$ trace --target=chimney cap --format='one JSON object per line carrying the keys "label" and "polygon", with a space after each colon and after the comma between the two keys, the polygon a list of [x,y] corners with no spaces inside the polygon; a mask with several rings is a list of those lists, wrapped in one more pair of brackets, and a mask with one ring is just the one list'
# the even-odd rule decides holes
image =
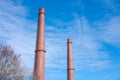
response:
{"label": "chimney cap", "polygon": [[39,10],[39,14],[45,14],[45,9],[44,8],[40,8]]}
{"label": "chimney cap", "polygon": [[72,43],[72,39],[68,38],[67,41],[68,43]]}

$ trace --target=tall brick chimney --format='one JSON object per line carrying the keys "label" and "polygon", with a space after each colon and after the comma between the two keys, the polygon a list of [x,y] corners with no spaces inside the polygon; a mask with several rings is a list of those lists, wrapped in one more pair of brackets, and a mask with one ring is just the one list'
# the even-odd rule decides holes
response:
{"label": "tall brick chimney", "polygon": [[72,56],[72,41],[73,40],[69,39],[67,41],[67,80],[74,80],[74,68]]}
{"label": "tall brick chimney", "polygon": [[44,29],[44,22],[45,12],[44,8],[40,8],[39,10],[38,19],[38,25],[37,36],[36,47],[35,54],[35,58],[34,73],[34,80],[44,80],[45,79],[44,75],[45,77],[45,51],[46,53],[45,48],[45,44]]}

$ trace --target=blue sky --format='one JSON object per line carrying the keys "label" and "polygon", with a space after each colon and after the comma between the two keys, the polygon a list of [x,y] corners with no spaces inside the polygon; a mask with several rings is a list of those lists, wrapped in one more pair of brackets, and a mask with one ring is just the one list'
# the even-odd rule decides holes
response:
{"label": "blue sky", "polygon": [[38,8],[44,7],[46,12],[45,21],[45,27],[46,49],[46,80],[65,80],[67,79],[66,68],[66,55],[67,53],[66,48],[67,50],[66,44],[67,38],[71,38],[73,41],[73,55],[75,71],[75,80],[120,80],[120,68],[119,70],[120,64],[120,26],[119,28],[120,22],[120,0],[65,0],[59,0],[61,1],[53,0],[48,0],[44,1],[40,0],[0,0],[0,42],[6,43],[12,46],[14,50],[15,50],[17,54],[21,54],[21,58],[24,63],[28,68],[31,73],[33,71],[34,61],[34,55],[36,40],[38,12]]}

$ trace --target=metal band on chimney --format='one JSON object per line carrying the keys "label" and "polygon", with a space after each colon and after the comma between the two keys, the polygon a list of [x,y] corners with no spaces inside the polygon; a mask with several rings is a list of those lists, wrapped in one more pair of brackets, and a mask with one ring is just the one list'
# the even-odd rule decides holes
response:
{"label": "metal band on chimney", "polygon": [[42,51],[46,53],[46,50],[38,49],[40,50],[35,50],[35,52]]}
{"label": "metal band on chimney", "polygon": [[39,12],[38,15],[42,14],[46,15],[46,13],[44,12]]}
{"label": "metal band on chimney", "polygon": [[74,68],[68,68],[70,69],[66,69],[69,70],[74,70]]}
{"label": "metal band on chimney", "polygon": [[72,42],[67,42],[67,44],[71,43],[72,45]]}

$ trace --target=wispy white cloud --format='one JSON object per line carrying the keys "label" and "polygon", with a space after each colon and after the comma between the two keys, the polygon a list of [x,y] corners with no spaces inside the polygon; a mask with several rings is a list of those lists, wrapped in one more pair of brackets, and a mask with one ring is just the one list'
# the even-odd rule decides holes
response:
{"label": "wispy white cloud", "polygon": [[[27,9],[26,11],[25,7],[18,5],[12,1],[10,0],[5,0],[7,1],[1,0],[0,0],[1,4],[0,6],[0,10],[2,10],[1,14],[2,12],[2,14],[7,16],[9,14],[14,15],[12,16],[16,15],[17,17],[21,16],[19,17],[23,16],[26,16],[27,14]],[[3,13],[4,13],[5,14],[3,14]]]}
{"label": "wispy white cloud", "polygon": [[99,36],[98,39],[99,39],[106,42],[107,43],[113,46],[120,48],[119,43],[120,45],[119,39],[120,41],[120,36],[119,38],[120,33],[119,30],[120,32],[119,24],[120,26],[120,21],[119,20],[120,16],[116,16],[112,17],[109,19],[103,21],[97,22],[95,22],[94,27],[95,25],[98,29],[98,31],[96,32]]}
{"label": "wispy white cloud", "polygon": [[118,13],[120,12],[120,2],[116,0],[92,0],[95,2],[99,5],[105,9],[109,12],[113,12]]}
{"label": "wispy white cloud", "polygon": [[[94,37],[94,31],[90,26],[84,16],[83,19],[83,23],[84,25],[81,29],[81,18],[80,20],[77,16],[73,21],[68,22],[64,22],[60,20],[53,19],[53,25],[55,25],[56,26],[52,26],[52,30],[51,34],[53,34],[53,36],[49,41],[49,38],[48,37],[46,42],[48,43],[47,46],[48,51],[47,56],[49,57],[50,61],[48,61],[48,64],[50,65],[45,64],[47,65],[47,68],[55,68],[66,69],[66,60],[67,56],[66,49],[66,39],[70,37],[71,38],[73,39],[73,52],[75,64],[75,68],[78,70],[83,69],[102,69],[108,66],[110,61],[108,58],[109,58],[109,56],[106,51],[100,51],[103,47],[101,43],[98,41],[97,40],[95,35]],[[56,24],[58,22],[61,24]],[[49,33],[46,33],[46,35],[49,34]],[[60,28],[58,27],[61,26]],[[47,31],[49,32],[49,30]],[[57,32],[54,32],[55,31]],[[49,67],[50,66],[52,67]]]}
{"label": "wispy white cloud", "polygon": [[23,60],[25,63],[26,64],[27,62],[27,67],[28,65],[30,69],[31,63],[33,64],[34,57],[33,57],[35,42],[35,34],[36,28],[33,26],[37,26],[35,25],[37,24],[31,21],[26,19],[25,16],[27,15],[27,11],[24,6],[19,5],[15,5],[13,1],[9,0],[1,0],[0,3],[0,37],[1,35],[0,39],[3,40],[4,40],[14,48],[16,52],[17,53],[21,55]]}
{"label": "wispy white cloud", "polygon": [[[120,28],[119,27],[120,23],[120,19],[119,21],[120,17],[120,16],[115,16],[117,17],[113,17],[107,22],[109,23],[105,24],[105,29],[102,31],[103,35],[101,36],[104,41],[112,45],[120,48],[120,41],[119,43],[120,37]],[[107,36],[107,37],[106,38],[106,36]]]}

